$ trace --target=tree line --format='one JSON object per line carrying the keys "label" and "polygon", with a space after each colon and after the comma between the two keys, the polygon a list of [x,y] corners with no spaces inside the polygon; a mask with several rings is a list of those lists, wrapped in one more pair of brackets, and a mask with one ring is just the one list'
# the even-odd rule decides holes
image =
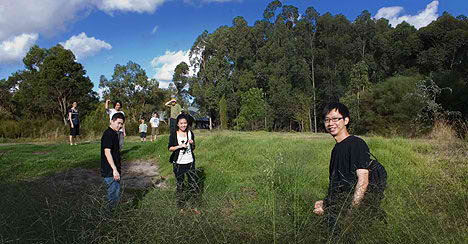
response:
{"label": "tree line", "polygon": [[242,16],[234,18],[231,26],[222,26],[211,33],[204,31],[195,41],[190,52],[190,66],[197,75],[189,77],[189,64],[181,63],[178,67],[178,75],[174,77],[174,83],[183,85],[190,84],[187,92],[207,115],[220,123],[223,128],[282,130],[317,131],[321,129],[321,109],[326,103],[339,100],[350,106],[353,113],[355,131],[385,133],[406,128],[420,121],[429,126],[437,116],[444,115],[466,119],[468,115],[468,19],[464,16],[454,17],[446,12],[431,24],[418,30],[405,21],[393,28],[386,19],[373,19],[368,11],[364,10],[357,18],[351,21],[341,14],[319,13],[311,6],[302,13],[295,6],[283,4],[276,0],[267,5],[262,18],[250,26]]}
{"label": "tree line", "polygon": [[[199,107],[201,116],[208,116],[223,129],[286,131],[322,131],[321,109],[327,102],[340,101],[349,106],[352,112],[352,129],[354,133],[367,133],[413,135],[431,127],[436,119],[467,120],[468,113],[468,18],[462,15],[455,17],[446,12],[428,26],[418,29],[404,22],[393,28],[386,19],[373,19],[366,9],[352,21],[341,14],[319,13],[311,6],[302,13],[294,6],[276,0],[267,5],[262,18],[250,26],[242,16],[234,18],[231,26],[221,26],[211,33],[205,31],[198,36],[190,51],[190,63],[180,63],[174,71],[173,82],[168,89],[160,89],[158,81],[149,78],[140,65],[131,61],[124,65],[116,64],[112,77],[100,76],[99,87],[103,92],[102,98],[121,101],[128,118],[127,123],[138,124],[137,119],[165,109],[164,102],[175,94],[183,104]],[[0,80],[0,137],[34,136],[37,128],[27,133],[28,128],[43,127],[40,121],[51,123],[50,128],[67,124],[67,112],[73,101],[79,102],[80,116],[96,134],[106,125],[103,107],[84,68],[70,51],[58,44],[50,49],[33,46],[23,59],[24,69],[16,72],[6,79]]]}
{"label": "tree line", "polygon": [[[59,44],[49,49],[33,46],[22,60],[25,68],[14,73],[7,79],[0,80],[0,137],[16,138],[21,137],[50,137],[53,133],[56,137],[68,132],[68,112],[73,102],[77,102],[82,126],[84,134],[99,135],[108,125],[108,116],[98,95],[93,89],[93,85],[82,65],[78,63],[72,51],[68,50]],[[164,110],[164,102],[170,98],[173,91],[159,88],[159,83],[153,79],[149,79],[144,70],[136,63],[130,61],[125,65],[117,64],[114,69],[114,73],[110,79],[102,75],[100,79],[99,86],[102,92],[102,100],[120,101],[127,116],[127,127],[129,135],[136,134],[140,117],[149,120],[153,112]]]}

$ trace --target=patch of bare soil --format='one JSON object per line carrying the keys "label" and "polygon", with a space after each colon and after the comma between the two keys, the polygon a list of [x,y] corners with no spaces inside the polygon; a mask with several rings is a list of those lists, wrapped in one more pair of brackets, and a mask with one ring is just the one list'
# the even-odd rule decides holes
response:
{"label": "patch of bare soil", "polygon": [[31,153],[34,155],[45,155],[50,153],[54,151],[36,151]]}
{"label": "patch of bare soil", "polygon": [[[136,160],[138,161],[122,162],[122,171],[121,182],[123,188],[135,190],[145,190],[151,187],[168,188],[166,183],[159,173],[159,167],[157,166],[155,161],[149,160]],[[73,192],[85,189],[100,187],[104,184],[100,172],[100,168],[94,169],[75,168],[67,171],[59,173],[45,179],[46,182],[54,186],[64,188],[69,191]]]}

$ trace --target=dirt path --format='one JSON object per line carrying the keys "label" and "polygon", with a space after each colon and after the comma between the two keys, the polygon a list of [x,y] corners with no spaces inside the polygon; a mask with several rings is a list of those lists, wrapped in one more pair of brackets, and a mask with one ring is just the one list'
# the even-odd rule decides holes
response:
{"label": "dirt path", "polygon": [[[134,160],[136,161],[122,162],[122,186],[127,189],[138,190],[144,190],[150,187],[154,187],[167,188],[167,184],[162,178],[159,173],[159,168],[157,165],[156,161],[150,160]],[[66,188],[72,191],[90,187],[102,185],[103,181],[100,175],[100,169],[90,169],[77,168],[59,173],[47,178],[46,180],[49,184],[56,185]]]}

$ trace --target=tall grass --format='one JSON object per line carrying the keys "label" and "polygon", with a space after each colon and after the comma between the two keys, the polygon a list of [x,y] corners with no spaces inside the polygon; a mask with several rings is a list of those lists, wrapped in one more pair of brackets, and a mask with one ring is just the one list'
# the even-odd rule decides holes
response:
{"label": "tall grass", "polygon": [[[2,217],[7,218],[1,225],[0,243],[15,241],[25,243],[32,240],[38,243],[282,243],[328,243],[325,218],[312,213],[314,202],[325,197],[328,183],[328,162],[334,140],[327,135],[289,133],[245,132],[207,132],[195,131],[197,146],[196,152],[197,167],[203,168],[206,175],[201,201],[188,203],[200,208],[202,215],[190,213],[180,214],[175,202],[174,180],[171,165],[168,161],[167,136],[163,136],[157,143],[127,142],[128,150],[124,155],[125,160],[149,157],[158,161],[161,167],[161,174],[168,179],[169,188],[152,188],[126,199],[109,220],[102,213],[104,193],[100,188],[83,190],[83,194],[68,195],[64,192],[39,184],[40,180],[36,175],[46,175],[72,167],[91,167],[91,161],[98,162],[99,156],[98,144],[84,144],[75,158],[69,148],[58,145],[45,146],[29,145],[0,147],[6,154],[0,166],[0,176],[10,179],[7,187],[0,188],[1,194],[9,200],[0,202]],[[369,229],[360,233],[360,243],[466,243],[468,239],[468,179],[467,160],[460,157],[456,163],[442,156],[437,140],[411,140],[400,138],[364,137],[372,151],[387,168],[389,179],[383,206],[388,215],[387,224],[378,221]],[[31,152],[39,150],[52,152],[27,161]],[[34,185],[41,191],[23,182],[30,177],[37,180]],[[27,166],[10,161],[19,162],[23,160]],[[63,165],[54,169],[52,165]],[[131,195],[125,189],[124,195]],[[41,163],[46,167],[41,171]]]}

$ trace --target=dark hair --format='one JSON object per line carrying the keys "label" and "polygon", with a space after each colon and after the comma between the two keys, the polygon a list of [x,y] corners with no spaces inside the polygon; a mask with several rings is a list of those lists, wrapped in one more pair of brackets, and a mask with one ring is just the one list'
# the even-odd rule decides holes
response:
{"label": "dark hair", "polygon": [[123,113],[118,112],[113,115],[111,120],[114,121],[116,121],[118,119],[122,119],[125,123],[125,117]]}
{"label": "dark hair", "polygon": [[182,113],[178,115],[176,119],[176,126],[178,129],[178,123],[181,119],[185,119],[187,122],[187,126],[189,127],[191,126],[191,122],[192,122],[190,119],[189,115],[186,114],[186,113]]}
{"label": "dark hair", "polygon": [[178,124],[179,120],[184,119],[188,122],[188,117],[183,113],[182,113],[178,115],[176,119],[176,124]]}
{"label": "dark hair", "polygon": [[343,117],[344,118],[349,118],[350,120],[350,115],[349,110],[344,104],[337,102],[331,102],[333,103],[329,103],[324,107],[322,115],[325,118],[327,114],[331,112],[333,110],[337,110]]}
{"label": "dark hair", "polygon": [[122,108],[123,106],[121,102],[121,101],[118,100],[114,102],[114,109],[116,106],[118,102]]}

